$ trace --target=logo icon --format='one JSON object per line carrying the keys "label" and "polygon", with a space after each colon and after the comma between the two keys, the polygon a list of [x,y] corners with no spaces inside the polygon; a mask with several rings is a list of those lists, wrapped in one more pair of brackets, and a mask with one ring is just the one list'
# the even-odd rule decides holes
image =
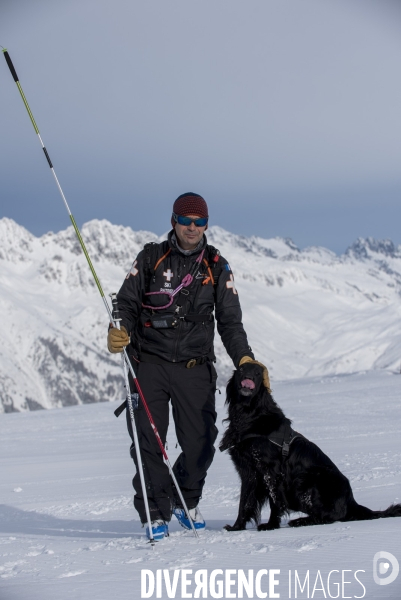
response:
{"label": "logo icon", "polygon": [[136,259],[132,265],[131,269],[128,273],[126,277],[126,279],[129,279],[130,276],[136,276],[138,273],[139,272],[137,268],[136,269],[137,264],[137,260]]}
{"label": "logo icon", "polygon": [[170,282],[174,275],[170,268],[165,272],[163,272],[163,276],[166,277],[168,283],[169,282]]}
{"label": "logo icon", "polygon": [[[373,559],[373,574],[374,582],[379,585],[387,585],[393,582],[397,577],[399,573],[399,562],[393,554],[383,551],[381,551],[376,553]],[[387,576],[383,577],[381,576],[388,574]],[[390,566],[392,567],[390,572]]]}
{"label": "logo icon", "polygon": [[226,284],[227,289],[229,289],[231,288],[234,294],[237,295],[237,292],[236,287],[234,281],[233,275],[231,273],[230,275],[230,280],[227,281]]}

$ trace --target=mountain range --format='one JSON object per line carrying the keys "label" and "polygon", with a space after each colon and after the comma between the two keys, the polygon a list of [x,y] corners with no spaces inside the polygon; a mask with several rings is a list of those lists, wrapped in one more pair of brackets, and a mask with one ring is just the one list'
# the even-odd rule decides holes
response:
{"label": "mountain range", "polygon": [[[245,329],[256,357],[268,366],[274,390],[274,381],[316,376],[351,373],[377,369],[399,372],[401,360],[401,247],[388,240],[358,239],[340,256],[322,247],[311,247],[301,250],[289,239],[240,236],[215,226],[206,231],[208,239],[231,264],[241,302]],[[124,396],[120,357],[109,354],[106,347],[108,319],[101,299],[72,227],[59,232],[36,237],[11,219],[3,218],[0,222],[0,298],[3,325],[0,332],[0,411],[11,412],[114,400]],[[103,220],[93,220],[82,226],[82,236],[106,294],[118,291],[137,254],[146,242],[164,239],[151,232],[139,231]],[[224,386],[233,366],[217,335],[216,352],[220,387]]]}

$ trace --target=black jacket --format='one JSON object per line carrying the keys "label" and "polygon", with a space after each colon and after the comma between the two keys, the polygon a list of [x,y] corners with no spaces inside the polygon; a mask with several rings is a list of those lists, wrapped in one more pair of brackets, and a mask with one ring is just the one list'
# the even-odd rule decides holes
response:
{"label": "black jacket", "polygon": [[[152,257],[157,257],[150,276],[145,264],[150,255],[143,250],[139,253],[118,294],[118,300],[121,322],[131,336],[131,343],[139,354],[143,353],[155,355],[169,362],[182,362],[193,358],[206,357],[214,359],[213,343],[216,318],[217,328],[226,349],[236,367],[243,356],[253,356],[242,323],[242,313],[230,266],[223,257],[219,257],[216,269],[208,268],[212,253],[205,236],[194,254],[186,255],[178,249],[171,230],[167,239],[152,250]],[[154,306],[164,306],[170,299],[170,295],[164,294],[146,296],[145,292],[171,291],[175,289],[181,284],[184,277],[191,272],[195,275],[192,284],[177,294],[170,308],[156,311],[142,307],[142,304]],[[178,317],[176,327],[158,329],[150,325],[152,315],[160,316],[171,315]],[[196,267],[195,262],[204,247],[205,251],[202,263]],[[191,322],[191,315],[204,315],[204,321]],[[209,274],[216,270],[219,274],[214,286]],[[156,264],[167,252],[167,255],[153,271]]]}

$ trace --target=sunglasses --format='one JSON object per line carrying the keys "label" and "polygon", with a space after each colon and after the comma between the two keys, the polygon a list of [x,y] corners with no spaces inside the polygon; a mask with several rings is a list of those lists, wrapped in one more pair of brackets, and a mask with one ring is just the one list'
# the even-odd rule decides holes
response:
{"label": "sunglasses", "polygon": [[204,217],[195,219],[191,218],[192,217],[178,215],[174,213],[172,215],[175,222],[176,222],[181,225],[187,226],[191,225],[192,221],[197,227],[203,227],[207,225],[208,221],[208,217]]}

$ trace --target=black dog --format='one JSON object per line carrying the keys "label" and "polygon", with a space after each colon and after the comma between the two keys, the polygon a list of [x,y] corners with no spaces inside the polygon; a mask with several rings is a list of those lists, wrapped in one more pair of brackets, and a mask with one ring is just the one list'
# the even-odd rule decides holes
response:
{"label": "black dog", "polygon": [[[339,521],[363,520],[401,516],[401,504],[392,505],[384,511],[373,511],[355,502],[349,481],[319,447],[291,428],[291,422],[277,405],[262,382],[262,369],[256,364],[246,364],[235,371],[227,386],[228,426],[220,445],[220,451],[228,450],[241,480],[241,492],[238,516],[233,526],[226,525],[227,531],[244,530],[248,521],[254,521],[259,530],[272,530],[280,527],[281,516],[292,511],[305,513],[309,516],[291,520],[288,525],[292,527],[320,524],[327,524]],[[270,504],[270,518],[267,523],[259,524],[261,508],[268,500]]]}

